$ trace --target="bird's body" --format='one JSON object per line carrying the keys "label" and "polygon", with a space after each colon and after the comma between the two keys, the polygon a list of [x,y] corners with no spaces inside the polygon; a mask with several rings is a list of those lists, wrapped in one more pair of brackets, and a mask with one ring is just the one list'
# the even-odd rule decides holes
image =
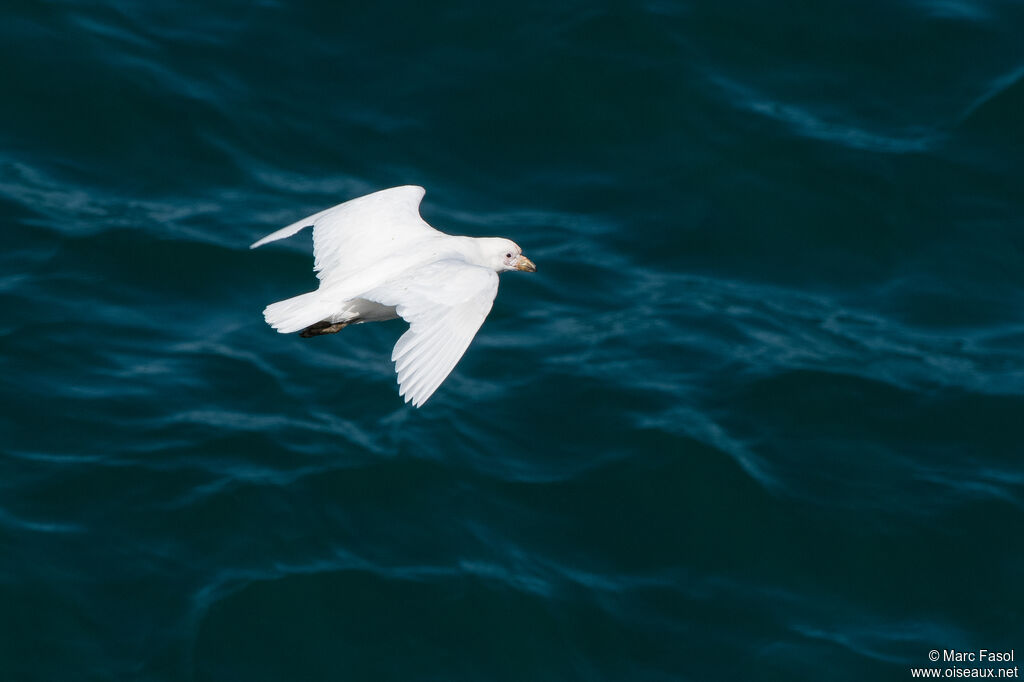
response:
{"label": "bird's body", "polygon": [[435,230],[419,217],[419,205],[425,191],[417,186],[401,186],[377,192],[343,203],[287,226],[255,242],[251,248],[296,234],[305,227],[313,226],[314,257],[320,283],[318,290],[272,304],[264,310],[265,321],[281,333],[299,332],[305,337],[334,333],[351,324],[403,317],[411,327],[399,340],[393,352],[402,397],[418,407],[424,403],[454,368],[489,312],[497,290],[499,272],[510,270],[536,271],[533,263],[523,256],[519,247],[507,239],[452,236]]}

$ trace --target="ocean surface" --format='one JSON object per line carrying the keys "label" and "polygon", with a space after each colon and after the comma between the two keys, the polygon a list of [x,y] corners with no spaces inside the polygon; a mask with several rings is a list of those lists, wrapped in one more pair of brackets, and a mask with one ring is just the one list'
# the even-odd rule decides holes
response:
{"label": "ocean surface", "polygon": [[[13,0],[0,21],[0,669],[2,681],[539,680],[905,680],[936,651],[1024,650],[1024,2],[1005,0],[900,0],[392,3],[117,0]],[[425,186],[424,219],[448,233],[513,238],[539,266],[536,275],[505,274],[491,315],[456,370],[421,410],[402,404],[389,358],[403,321],[361,325],[314,340],[276,334],[261,318],[264,305],[315,288],[309,234],[250,252],[254,239],[338,202],[401,183]]]}

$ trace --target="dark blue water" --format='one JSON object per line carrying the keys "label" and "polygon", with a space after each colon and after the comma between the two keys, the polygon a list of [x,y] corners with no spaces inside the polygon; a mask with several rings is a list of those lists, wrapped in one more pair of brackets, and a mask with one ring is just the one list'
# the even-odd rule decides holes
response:
{"label": "dark blue water", "polygon": [[[1024,3],[995,0],[723,2],[416,4],[15,0],[0,23],[0,497],[0,680],[901,680],[936,650],[1024,649]],[[308,237],[250,252],[247,244],[299,217],[376,189],[412,182],[427,187],[423,216],[445,232],[512,237],[539,266],[537,275],[504,275],[495,307],[463,361],[422,410],[402,405],[389,356],[402,322],[363,325],[311,341],[275,333],[260,318],[265,304],[314,288]]]}

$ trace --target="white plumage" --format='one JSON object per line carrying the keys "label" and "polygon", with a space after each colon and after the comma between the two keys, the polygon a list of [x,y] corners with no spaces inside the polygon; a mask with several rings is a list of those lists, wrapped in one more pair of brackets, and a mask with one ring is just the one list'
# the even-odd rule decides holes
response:
{"label": "white plumage", "polygon": [[307,226],[313,226],[314,267],[321,282],[318,290],[268,305],[264,312],[265,321],[281,333],[302,332],[303,337],[333,333],[350,324],[403,317],[411,326],[396,343],[391,359],[395,362],[401,396],[418,408],[430,397],[458,363],[489,312],[498,289],[498,273],[509,270],[536,271],[535,265],[508,239],[453,236],[435,230],[419,216],[419,205],[426,191],[419,186],[403,186],[380,191],[338,205],[291,224],[253,243],[251,248],[294,235]]}

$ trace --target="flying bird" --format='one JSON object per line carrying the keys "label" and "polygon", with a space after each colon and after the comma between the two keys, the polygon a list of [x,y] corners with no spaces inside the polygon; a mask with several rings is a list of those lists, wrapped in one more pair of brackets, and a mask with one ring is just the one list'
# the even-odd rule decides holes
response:
{"label": "flying bird", "polygon": [[424,222],[418,209],[426,190],[418,186],[399,186],[356,198],[315,214],[272,233],[250,245],[250,249],[291,236],[312,225],[314,264],[320,282],[317,290],[268,305],[263,312],[266,322],[280,333],[299,332],[303,338],[335,333],[352,324],[402,318],[411,325],[396,343],[392,355],[402,398],[418,408],[431,396],[459,362],[492,307],[498,286],[498,273],[515,270],[535,273],[536,267],[513,241],[501,238],[477,238],[444,234]]}

